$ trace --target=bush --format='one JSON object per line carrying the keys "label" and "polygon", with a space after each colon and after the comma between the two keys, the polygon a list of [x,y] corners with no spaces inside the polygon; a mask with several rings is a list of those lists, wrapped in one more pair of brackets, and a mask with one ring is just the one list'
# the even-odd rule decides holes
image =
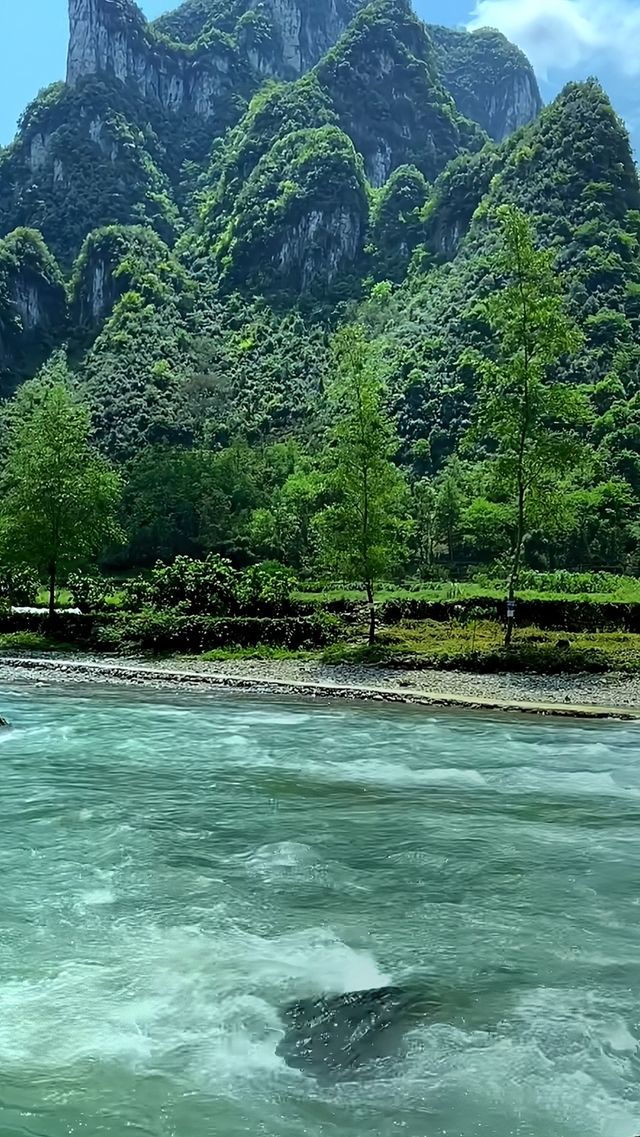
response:
{"label": "bush", "polygon": [[196,654],[218,648],[268,646],[293,650],[322,648],[336,640],[341,630],[340,620],[322,613],[304,617],[284,617],[278,618],[189,616],[178,612],[158,612],[146,610],[137,614],[123,612],[85,615],[58,614],[51,630],[45,612],[18,615],[0,611],[0,634],[24,632],[53,636],[59,641],[96,650],[117,652],[123,650],[151,651],[155,653],[173,653]]}
{"label": "bush", "polygon": [[[596,572],[576,573],[563,570],[552,572],[543,572],[526,570],[521,574],[518,587],[522,590],[557,593],[573,596],[588,594],[615,594],[629,588],[630,578],[606,572]],[[640,581],[634,582],[640,591]]]}
{"label": "bush", "polygon": [[128,648],[169,654],[173,653],[198,654],[221,647],[253,647],[260,645],[285,648],[291,650],[321,648],[336,639],[340,628],[339,621],[327,616],[270,618],[242,617],[215,618],[203,616],[186,616],[179,613],[146,611],[136,615],[121,615],[96,627],[95,640],[105,650]]}
{"label": "bush", "polygon": [[185,556],[178,557],[169,565],[158,562],[147,578],[135,578],[127,583],[123,591],[124,598],[123,607],[129,611],[138,612],[147,609],[197,615],[219,615],[227,613],[234,606],[237,575],[230,562],[220,557],[212,555],[203,560],[195,560]]}
{"label": "bush", "polygon": [[5,607],[16,606],[33,606],[36,602],[40,584],[38,577],[29,567],[18,565],[14,566],[0,565],[0,604],[4,603]]}
{"label": "bush", "polygon": [[[517,623],[521,626],[536,626],[544,630],[552,629],[569,632],[615,630],[640,633],[640,602],[603,601],[577,598],[556,599],[542,597],[517,600]],[[504,622],[506,618],[506,602],[492,597],[476,597],[467,599],[436,600],[418,599],[393,599],[382,605],[380,612],[381,623],[389,625],[399,624],[402,620],[467,621],[469,610],[482,611],[484,618]]]}
{"label": "bush", "polygon": [[98,618],[94,615],[78,615],[67,613],[57,613],[53,630],[50,625],[47,611],[43,609],[29,613],[13,613],[9,610],[0,611],[0,634],[31,633],[42,636],[54,635],[61,642],[70,643],[90,647],[93,633]]}
{"label": "bush", "polygon": [[275,616],[291,611],[291,595],[295,581],[291,571],[276,562],[266,562],[246,569],[239,577],[237,587],[237,599],[238,609],[242,612]]}
{"label": "bush", "polygon": [[96,613],[108,610],[108,599],[112,584],[103,577],[77,573],[71,575],[68,580],[67,585],[72,597],[73,605],[78,608],[84,613]]}
{"label": "bush", "polygon": [[242,573],[236,571],[228,560],[216,555],[211,555],[202,561],[180,556],[170,565],[157,564],[148,578],[137,578],[129,582],[124,590],[124,608],[134,613],[149,609],[158,612],[179,612],[185,615],[233,616],[242,614],[260,616],[276,616],[291,612],[291,594],[294,581],[289,571],[273,561],[251,567]]}

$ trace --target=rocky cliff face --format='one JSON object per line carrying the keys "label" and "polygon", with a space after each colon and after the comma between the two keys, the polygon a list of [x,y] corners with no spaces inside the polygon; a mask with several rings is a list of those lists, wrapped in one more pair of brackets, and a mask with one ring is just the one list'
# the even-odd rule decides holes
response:
{"label": "rocky cliff face", "polygon": [[[69,0],[70,38],[66,79],[71,86],[88,76],[108,76],[135,87],[142,97],[158,101],[166,111],[185,111],[207,118],[215,117],[220,100],[252,92],[265,76],[294,80],[314,65],[342,34],[357,6],[358,0],[328,0],[318,5],[315,0],[246,0],[230,33],[221,18],[215,27],[208,27],[207,4],[198,6],[199,19],[173,25],[170,18],[158,24],[162,34],[149,24],[130,0]],[[199,32],[201,37],[192,43],[168,40],[167,35],[187,27],[189,36]],[[211,19],[215,17],[219,6],[211,3]]]}
{"label": "rocky cliff face", "polygon": [[[433,182],[460,157],[481,152],[489,135],[498,140],[536,115],[541,103],[536,82],[526,58],[496,32],[467,33],[423,25],[407,0],[190,0],[150,25],[132,0],[69,0],[70,35],[67,81],[44,91],[25,113],[17,141],[0,154],[0,236],[23,226],[38,229],[66,272],[71,269],[89,233],[123,226],[125,246],[138,226],[154,232],[170,249],[200,216],[196,240],[215,283],[258,292],[332,292],[366,264],[374,213],[378,218],[379,257],[389,275],[399,276],[423,234],[424,184]],[[71,318],[83,327],[98,326],[117,301],[126,276],[115,273],[103,238],[84,254],[82,300],[75,299]],[[438,189],[426,234],[437,256],[453,256],[480,199],[471,174],[463,173],[473,183],[461,204],[456,172],[453,193]],[[38,325],[38,295],[23,287],[11,301],[22,328]],[[373,192],[393,188],[376,214]],[[407,167],[412,171],[392,186],[395,171]]]}
{"label": "rocky cliff face", "polygon": [[502,35],[493,29],[484,29],[471,33],[438,26],[430,26],[429,30],[437,51],[438,69],[445,85],[453,96],[460,112],[481,126],[496,141],[501,141],[516,130],[534,120],[540,112],[543,105],[536,77],[526,56]]}
{"label": "rocky cliff face", "polygon": [[215,217],[205,234],[219,266],[224,288],[249,287],[257,291],[280,291],[293,295],[321,290],[330,293],[339,278],[350,271],[362,253],[369,217],[369,203],[362,161],[349,138],[335,126],[293,132],[277,142],[258,164],[235,201],[234,208],[221,234]]}
{"label": "rocky cliff face", "polygon": [[264,17],[268,31],[261,46],[255,45],[249,52],[250,61],[258,72],[284,78],[296,78],[311,68],[333,45],[345,30],[357,7],[358,0],[328,0],[323,4],[313,0],[250,0],[250,9]]}
{"label": "rocky cliff face", "polygon": [[462,151],[480,149],[487,139],[482,130],[459,115],[438,75],[434,47],[425,25],[414,14],[410,0],[373,0],[354,20],[335,48],[316,68],[315,73],[331,100],[340,124],[364,159],[369,182],[379,189],[397,168],[405,164],[413,164],[430,180],[434,179],[449,161]]}
{"label": "rocky cliff face", "polygon": [[142,15],[126,0],[69,0],[70,35],[67,72],[67,83],[73,87],[83,78],[99,76],[114,78],[134,88],[144,99],[157,100],[166,111],[187,111],[206,118],[215,116],[219,101],[239,86],[238,63],[233,46],[220,37],[205,50],[196,52],[172,48],[155,39]]}
{"label": "rocky cliff face", "polygon": [[67,297],[64,282],[58,266],[37,232],[20,228],[0,243],[0,393],[7,393],[12,386],[41,363],[50,350],[65,333],[67,322]]}
{"label": "rocky cliff face", "polygon": [[194,44],[214,26],[229,35],[248,53],[257,71],[292,79],[311,68],[336,41],[345,29],[363,0],[241,0],[230,3],[225,0],[187,0],[180,7],[155,21],[152,27],[182,44]]}

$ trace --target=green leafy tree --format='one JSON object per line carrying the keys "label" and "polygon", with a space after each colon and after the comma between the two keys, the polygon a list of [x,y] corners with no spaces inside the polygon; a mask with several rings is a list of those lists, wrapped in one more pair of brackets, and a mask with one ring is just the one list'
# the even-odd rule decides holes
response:
{"label": "green leafy tree", "polygon": [[435,508],[436,533],[439,539],[445,542],[451,568],[454,564],[457,546],[460,536],[460,527],[464,505],[464,498],[458,461],[454,458],[448,465],[442,476],[438,481]]}
{"label": "green leafy tree", "polygon": [[64,366],[55,362],[48,378],[25,385],[17,395],[11,408],[7,455],[3,475],[3,492],[0,510],[0,533],[7,549],[19,562],[32,567],[48,580],[50,620],[54,618],[56,590],[59,580],[74,570],[94,564],[108,543],[119,539],[120,533],[116,518],[121,494],[121,478],[96,451],[90,441],[91,424],[88,408],[76,398],[67,381]]}
{"label": "green leafy tree", "polygon": [[335,377],[328,391],[334,417],[329,449],[326,455],[329,488],[334,500],[319,516],[319,530],[324,562],[352,581],[364,582],[370,609],[369,642],[374,644],[376,632],[375,581],[393,572],[406,558],[410,524],[410,505],[408,488],[404,476],[392,462],[399,445],[395,429],[385,409],[379,361],[360,326],[344,328],[337,336],[334,345]]}
{"label": "green leafy tree", "polygon": [[[526,538],[531,527],[538,527],[558,509],[564,480],[580,460],[583,448],[577,429],[589,419],[589,402],[582,392],[568,384],[554,381],[553,370],[560,360],[575,353],[583,342],[579,331],[566,312],[561,280],[553,269],[554,253],[536,249],[530,221],[522,212],[508,205],[497,210],[501,240],[493,262],[494,274],[504,284],[483,303],[484,314],[496,340],[495,356],[473,351],[465,355],[481,378],[475,426],[476,439],[486,443],[492,460],[494,482],[499,499],[515,504],[515,527],[510,559],[508,600],[514,602]],[[510,646],[514,625],[513,608],[507,622],[505,645]]]}
{"label": "green leafy tree", "polygon": [[313,522],[325,498],[325,480],[320,473],[312,468],[308,462],[303,462],[274,493],[268,507],[258,509],[253,513],[249,533],[250,546],[254,554],[262,558],[275,558],[298,570],[308,568],[313,562],[315,550],[314,542],[315,534]]}
{"label": "green leafy tree", "polygon": [[423,576],[427,575],[433,566],[436,531],[436,515],[437,497],[435,488],[432,481],[424,477],[415,481],[411,486],[412,510],[414,525],[414,544],[418,569]]}

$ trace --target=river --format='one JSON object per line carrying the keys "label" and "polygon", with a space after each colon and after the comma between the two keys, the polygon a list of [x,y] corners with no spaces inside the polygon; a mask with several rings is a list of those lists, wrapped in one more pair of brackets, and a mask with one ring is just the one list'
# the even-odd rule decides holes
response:
{"label": "river", "polygon": [[[0,690],[0,711],[14,726],[0,735],[0,1137],[524,1137],[632,1137],[640,1132],[640,729],[636,726],[444,714],[395,707],[258,700],[241,696],[35,687]],[[294,999],[390,983],[419,986],[439,1008],[432,1019],[415,1024],[396,1055],[334,1083],[291,1070],[278,1054],[282,1008]]]}

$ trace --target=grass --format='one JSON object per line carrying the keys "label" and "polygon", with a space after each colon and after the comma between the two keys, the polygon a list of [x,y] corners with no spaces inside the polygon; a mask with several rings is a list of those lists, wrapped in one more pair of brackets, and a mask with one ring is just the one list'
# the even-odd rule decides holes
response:
{"label": "grass", "polygon": [[0,633],[0,651],[9,652],[78,652],[78,646],[67,644],[38,633],[29,632]]}
{"label": "grass", "polygon": [[404,621],[396,626],[382,629],[375,647],[370,649],[364,641],[364,629],[359,630],[362,637],[355,641],[333,645],[323,653],[323,661],[332,664],[347,663],[397,667],[454,669],[556,673],[572,671],[617,672],[640,673],[640,635],[618,632],[585,633],[569,635],[556,631],[543,631],[535,627],[519,628],[511,652],[503,648],[504,628],[498,622],[482,621],[476,624],[444,623],[432,621]]}
{"label": "grass", "polygon": [[[377,605],[392,600],[420,600],[431,601],[475,599],[481,597],[501,600],[505,598],[506,586],[497,582],[489,584],[461,583],[442,581],[407,587],[380,584],[376,596]],[[517,594],[520,599],[529,600],[537,599],[590,601],[596,603],[618,602],[623,603],[640,602],[640,578],[620,577],[618,586],[610,592],[555,591],[536,589],[520,589]],[[336,586],[313,591],[307,590],[303,587],[293,592],[292,598],[296,601],[319,605],[345,601],[366,605],[367,597],[363,589]],[[114,591],[107,599],[108,608],[121,609],[124,596],[122,589],[114,587]],[[68,589],[62,588],[57,592],[57,607],[73,607],[73,598]],[[48,591],[44,587],[39,590],[36,602],[37,607],[48,607]],[[114,585],[123,583],[119,579]]]}
{"label": "grass", "polygon": [[[68,589],[61,588],[56,594],[56,606],[64,608],[73,606],[73,600],[72,595]],[[39,591],[36,598],[35,606],[48,609],[49,601],[49,590],[43,587]]]}
{"label": "grass", "polygon": [[[485,585],[470,583],[435,582],[412,588],[383,586],[376,594],[376,604],[382,604],[390,600],[417,600],[434,601],[475,599],[480,597],[505,600],[506,586],[497,584]],[[517,598],[524,600],[562,600],[589,601],[595,603],[629,603],[640,602],[640,579],[628,577],[619,587],[610,592],[574,592],[533,589],[518,589]],[[363,589],[329,588],[320,592],[313,592],[301,590],[294,592],[293,598],[301,602],[323,604],[347,601],[366,604],[368,599]]]}

